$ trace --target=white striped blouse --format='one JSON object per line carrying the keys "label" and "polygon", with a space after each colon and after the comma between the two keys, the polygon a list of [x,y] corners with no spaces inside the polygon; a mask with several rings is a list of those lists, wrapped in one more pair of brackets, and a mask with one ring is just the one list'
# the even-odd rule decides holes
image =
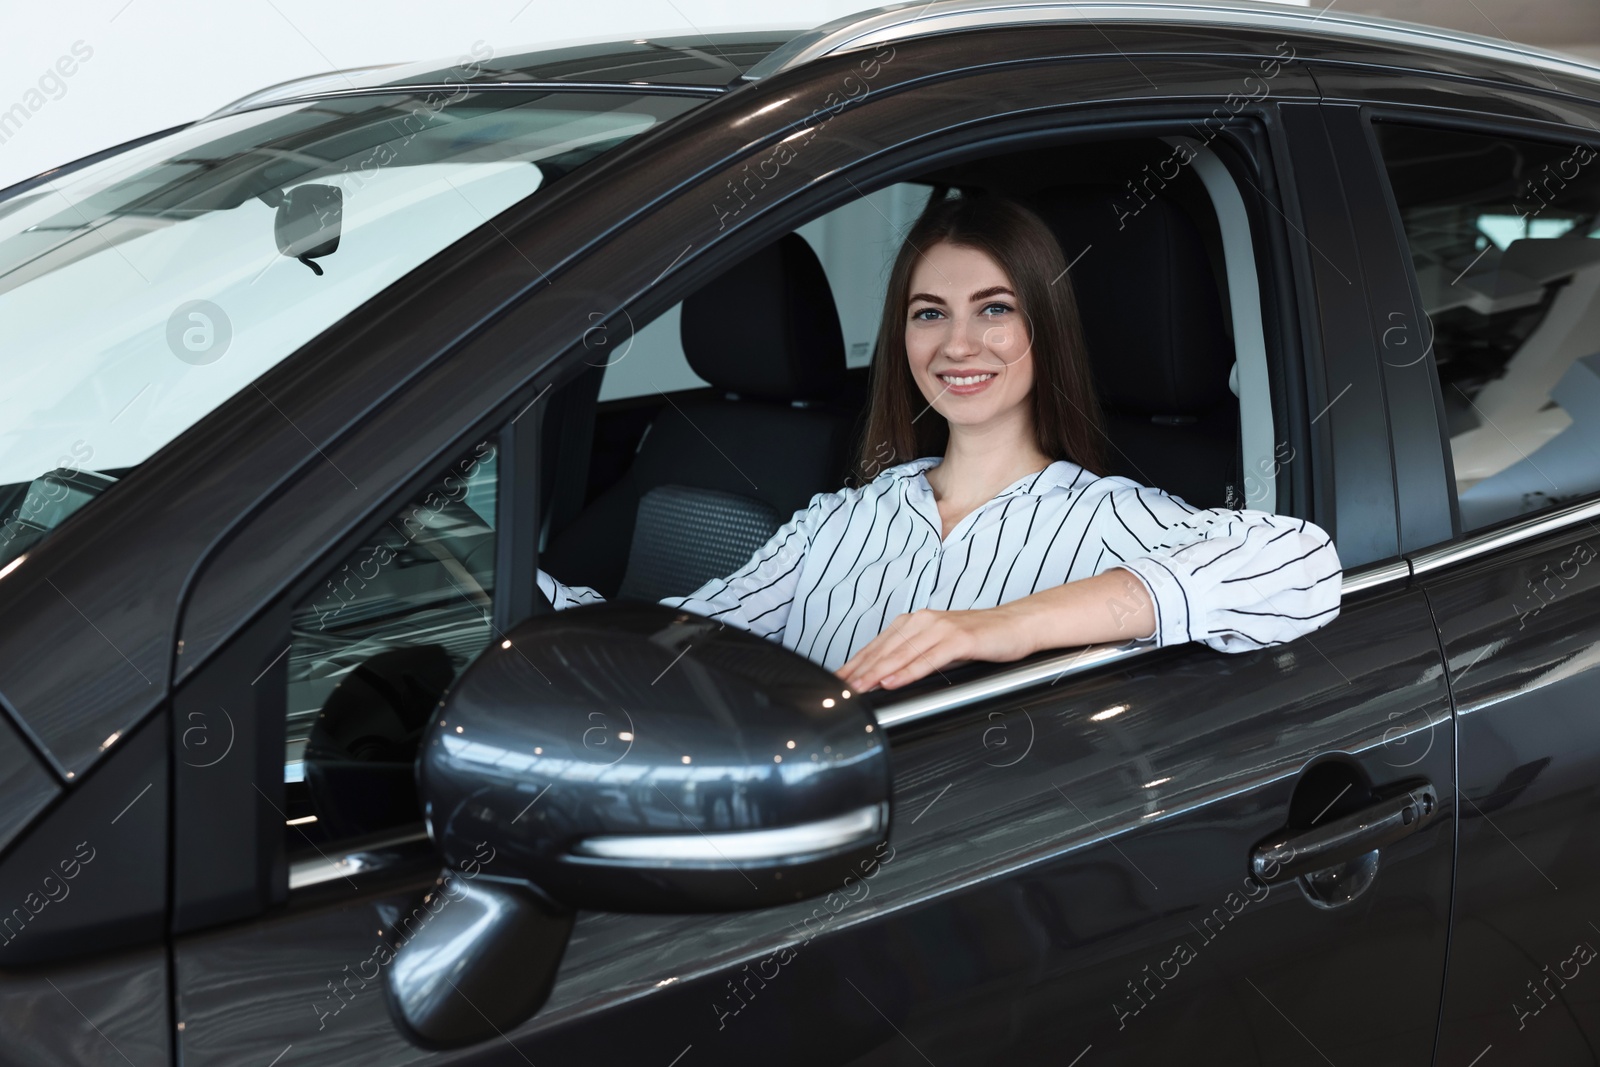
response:
{"label": "white striped blouse", "polygon": [[[738,572],[710,580],[690,594],[660,600],[769,638],[834,671],[900,615],[924,608],[949,610],[989,608],[1120,565],[1138,577],[1155,602],[1155,632],[1129,640],[1164,646],[1197,640],[1221,652],[1238,653],[1289,641],[1332,622],[1339,614],[1342,568],[1330,536],[1315,524],[1255,510],[1195,509],[1180,498],[1121,476],[1098,477],[1064,459],[1020,479],[966,516],[941,541],[941,517],[924,471],[942,462],[942,457],[925,457],[885,469],[867,485],[814,495]],[[563,585],[540,569],[538,584],[557,610],[604,600],[593,588]]]}

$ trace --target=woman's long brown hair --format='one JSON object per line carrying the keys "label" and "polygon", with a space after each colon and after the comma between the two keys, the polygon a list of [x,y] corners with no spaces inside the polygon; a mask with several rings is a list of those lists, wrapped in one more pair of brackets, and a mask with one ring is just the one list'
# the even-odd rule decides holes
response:
{"label": "woman's long brown hair", "polygon": [[886,468],[921,457],[944,454],[950,432],[946,419],[928,405],[911,374],[905,344],[911,274],[920,255],[941,241],[980,250],[996,261],[1010,278],[1030,333],[1033,362],[1032,423],[1038,450],[1053,459],[1067,459],[1097,476],[1105,476],[1103,415],[1093,384],[1077,307],[1061,248],[1049,228],[1035,213],[1012,200],[993,195],[932,200],[908,232],[891,270],[870,381],[869,417],[858,447],[851,480],[864,485]]}

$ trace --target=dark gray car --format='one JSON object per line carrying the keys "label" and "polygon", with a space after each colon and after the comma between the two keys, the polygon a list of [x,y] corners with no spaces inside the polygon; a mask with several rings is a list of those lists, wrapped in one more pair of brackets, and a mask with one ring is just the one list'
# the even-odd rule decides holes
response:
{"label": "dark gray car", "polygon": [[[0,192],[0,999],[5,1062],[21,1064],[774,1063],[1588,1063],[1600,1038],[1597,813],[1600,588],[1593,544],[1600,498],[1600,69],[1501,43],[1372,19],[1247,4],[934,2],[869,12],[810,32],[646,41],[389,68],[283,88]],[[902,690],[848,695],[831,673],[774,644],[652,602],[728,570],[810,497],[874,474],[853,468],[886,259],[918,206],[950,189],[1002,192],[1031,204],[1056,230],[1072,270],[1118,472],[1204,507],[1255,508],[1307,519],[1333,534],[1345,570],[1340,616],[1312,635],[1260,651],[1101,646],[956,667]],[[554,614],[535,588],[538,565],[613,601]],[[719,515],[727,542],[683,537],[682,513]]]}

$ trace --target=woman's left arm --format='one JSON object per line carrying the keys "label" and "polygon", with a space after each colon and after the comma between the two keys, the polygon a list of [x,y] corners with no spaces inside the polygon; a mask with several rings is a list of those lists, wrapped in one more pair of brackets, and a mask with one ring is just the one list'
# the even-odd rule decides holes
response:
{"label": "woman's left arm", "polygon": [[1159,489],[1131,484],[1111,491],[1087,536],[1101,541],[1112,564],[1093,577],[1071,581],[989,609],[958,611],[922,610],[901,617],[839,669],[838,674],[853,686],[895,688],[917,680],[950,663],[964,660],[1015,661],[1042,649],[1072,647],[1131,638],[1166,646],[1195,640],[1226,653],[1243,652],[1289,641],[1329,623],[1339,614],[1342,568],[1330,537],[1316,524],[1255,510],[1195,509]]}
{"label": "woman's left arm", "polygon": [[1108,553],[1120,561],[1111,567],[1136,574],[1153,600],[1158,618],[1152,638],[1158,646],[1197,641],[1224,653],[1239,653],[1291,641],[1333,621],[1340,611],[1342,566],[1329,534],[1311,522],[1255,510],[1219,509],[1197,510],[1159,489],[1130,483],[1111,492],[1097,524]]}

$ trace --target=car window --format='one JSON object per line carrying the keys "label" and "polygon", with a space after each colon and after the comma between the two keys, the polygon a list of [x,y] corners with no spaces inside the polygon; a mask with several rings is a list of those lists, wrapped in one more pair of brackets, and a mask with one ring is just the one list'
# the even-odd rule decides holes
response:
{"label": "car window", "polygon": [[[1252,221],[1243,193],[1216,149],[1183,134],[1039,150],[980,159],[873,190],[799,226],[766,250],[802,238],[827,275],[829,294],[819,293],[801,269],[785,276],[771,259],[741,261],[654,320],[628,318],[622,331],[592,330],[584,361],[599,378],[593,422],[545,446],[577,486],[556,485],[543,506],[541,565],[555,580],[609,599],[681,596],[742,567],[810,497],[869,481],[889,462],[860,458],[855,450],[866,421],[871,359],[890,268],[904,234],[933,194],[994,190],[1033,205],[1061,243],[1078,296],[1095,376],[1107,403],[1110,471],[1180,496],[1195,506],[1277,511],[1279,485],[1296,454],[1274,417]],[[819,331],[785,349],[788,317],[819,325],[833,316],[818,302],[829,298],[840,320],[845,374],[836,387],[831,343]],[[1145,203],[1127,198],[1124,176],[1165,160],[1185,161],[1161,196]],[[810,389],[778,372],[763,382],[747,370],[786,351],[796,364],[815,357],[806,381],[827,383]],[[704,346],[694,362],[716,381],[697,376],[684,354],[685,309],[697,317],[689,341]],[[793,304],[764,303],[782,276]],[[764,314],[732,314],[734,299],[763,304]],[[1166,307],[1164,293],[1185,293],[1176,310]],[[693,535],[711,523],[716,537]]]}
{"label": "car window", "polygon": [[1443,398],[1462,528],[1468,532],[1580,500],[1600,490],[1600,239],[1600,171],[1594,147],[1381,121],[1375,127],[1431,329],[1431,350]]}
{"label": "car window", "polygon": [[[926,203],[932,189],[926,184],[900,182],[851,201],[797,229],[820,259],[834,296],[844,336],[847,366],[862,369],[870,364],[888,275],[902,235]],[[612,354],[601,384],[601,402],[709,386],[689,365],[680,341],[681,303],[639,328],[628,345],[626,359]]]}
{"label": "car window", "polygon": [[494,442],[484,439],[468,450],[320,580],[291,610],[284,772],[291,852],[315,843],[421,821],[412,770],[417,741],[446,687],[487,644],[492,634],[498,458]]}
{"label": "car window", "polygon": [[0,566],[15,558],[134,466],[333,323],[440,250],[584,163],[698,103],[697,98],[585,92],[466,91],[451,95],[423,91],[342,97],[268,106],[213,118],[118,154],[0,203],[0,321],[6,324],[0,364]]}

